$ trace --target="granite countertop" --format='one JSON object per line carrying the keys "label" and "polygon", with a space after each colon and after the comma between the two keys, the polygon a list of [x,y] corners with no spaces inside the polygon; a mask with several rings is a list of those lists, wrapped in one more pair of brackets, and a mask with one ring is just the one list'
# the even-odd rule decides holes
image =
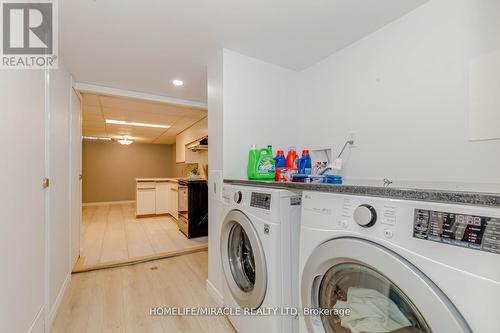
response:
{"label": "granite countertop", "polygon": [[[408,186],[401,186],[405,184],[392,184],[386,187],[363,181],[358,182],[352,181],[342,185],[306,183],[288,183],[269,181],[241,180],[225,179],[224,183],[237,185],[241,185],[288,189],[306,191],[316,191],[347,194],[352,195],[381,197],[397,199],[423,201],[479,206],[500,208],[500,192],[492,192],[472,191],[473,186],[442,186],[422,184],[420,189],[417,183],[413,183]],[[479,187],[476,188],[488,188],[490,187]]]}

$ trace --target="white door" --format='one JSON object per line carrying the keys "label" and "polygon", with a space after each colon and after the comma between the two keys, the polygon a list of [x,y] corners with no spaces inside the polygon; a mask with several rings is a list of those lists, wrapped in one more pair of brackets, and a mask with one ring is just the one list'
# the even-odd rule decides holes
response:
{"label": "white door", "polygon": [[309,332],[322,333],[345,332],[401,332],[424,333],[438,332],[471,333],[471,330],[463,318],[450,301],[431,280],[410,263],[395,253],[377,244],[365,240],[345,237],[331,240],[317,247],[307,261],[302,274],[301,289],[302,306],[311,309],[322,309],[323,312],[310,316],[302,316]]}
{"label": "white door", "polygon": [[81,183],[82,138],[82,122],[81,103],[79,95],[71,88],[71,122],[70,126],[71,154],[70,184],[71,188],[70,194],[71,198],[71,266],[74,266],[80,254],[80,243],[81,237],[80,233],[81,227],[81,218],[82,210],[81,205],[82,201],[81,192],[82,188]]}
{"label": "white door", "polygon": [[170,188],[169,183],[165,182],[157,182],[156,185],[155,200],[156,202],[155,206],[155,210],[157,215],[161,214],[165,214],[168,213],[168,204]]}
{"label": "white door", "polygon": [[0,213],[0,261],[2,266],[0,277],[0,320],[2,332],[38,332],[43,331],[44,280],[45,226],[45,191],[42,186],[42,181],[45,176],[45,124],[46,120],[45,105],[45,72],[40,70],[2,70],[0,77],[0,152],[1,156],[0,169],[0,182],[1,186],[0,197],[1,206]]}

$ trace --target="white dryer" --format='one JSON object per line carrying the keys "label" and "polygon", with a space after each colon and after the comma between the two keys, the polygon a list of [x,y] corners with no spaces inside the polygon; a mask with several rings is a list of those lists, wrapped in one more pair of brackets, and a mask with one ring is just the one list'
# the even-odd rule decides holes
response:
{"label": "white dryer", "polygon": [[304,192],[302,202],[300,271],[301,305],[307,309],[317,309],[300,317],[300,333],[365,332],[388,332],[479,333],[500,332],[500,315],[498,303],[500,299],[500,209],[467,206],[314,192]]}
{"label": "white dryer", "polygon": [[[223,302],[226,307],[249,312],[228,316],[233,325],[239,333],[271,332],[286,333],[298,331],[298,319],[286,313],[281,313],[281,309],[298,307],[298,247],[300,227],[300,208],[301,198],[299,194],[284,190],[228,185],[223,188],[223,199],[226,205],[226,214],[221,227],[220,248],[224,276],[223,287]],[[272,309],[279,309],[278,313],[268,312]]]}

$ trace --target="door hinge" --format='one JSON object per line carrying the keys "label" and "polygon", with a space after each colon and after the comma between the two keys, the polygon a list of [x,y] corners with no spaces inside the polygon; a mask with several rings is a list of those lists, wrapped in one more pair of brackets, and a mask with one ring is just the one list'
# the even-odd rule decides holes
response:
{"label": "door hinge", "polygon": [[79,180],[82,180],[83,177],[82,174],[79,174]]}
{"label": "door hinge", "polygon": [[44,189],[49,187],[50,185],[50,183],[49,178],[44,178],[42,184],[42,186]]}

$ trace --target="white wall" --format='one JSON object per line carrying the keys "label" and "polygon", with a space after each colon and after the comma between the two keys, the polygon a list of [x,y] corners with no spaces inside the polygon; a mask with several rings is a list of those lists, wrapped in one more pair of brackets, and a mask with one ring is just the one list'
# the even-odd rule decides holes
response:
{"label": "white wall", "polygon": [[298,76],[300,87],[300,107],[298,111],[302,116],[301,141],[304,145],[331,142],[341,145],[351,130],[358,135],[358,147],[348,151],[345,176],[351,179],[381,179],[385,177],[396,180],[465,182],[480,183],[500,183],[500,141],[470,142],[468,130],[468,72],[471,59],[499,48],[500,44],[500,5],[499,1],[441,0],[431,1],[395,22],[302,72]]}
{"label": "white wall", "polygon": [[228,50],[223,50],[223,130],[224,134],[223,147],[224,157],[223,168],[224,178],[246,179],[248,152],[252,144],[256,144],[260,147],[265,147],[269,144],[283,149],[298,142],[297,133],[297,95],[295,89],[296,72],[260,61]]}

